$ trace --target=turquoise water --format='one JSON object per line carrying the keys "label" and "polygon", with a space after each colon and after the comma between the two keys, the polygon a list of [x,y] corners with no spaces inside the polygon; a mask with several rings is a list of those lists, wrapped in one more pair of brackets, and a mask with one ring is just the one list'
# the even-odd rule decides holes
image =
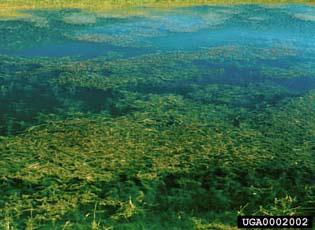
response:
{"label": "turquoise water", "polygon": [[[120,90],[146,94],[152,93],[163,94],[168,93],[186,96],[194,85],[226,85],[246,87],[254,85],[259,93],[260,87],[276,88],[283,92],[281,98],[302,96],[315,88],[315,7],[303,5],[283,5],[279,6],[247,5],[223,6],[204,6],[169,9],[135,8],[128,13],[123,10],[99,14],[72,9],[56,11],[41,10],[25,12],[32,16],[24,19],[0,20],[0,56],[1,106],[2,134],[15,133],[11,129],[22,130],[30,124],[37,124],[39,115],[56,114],[65,114],[70,111],[83,112],[108,112],[114,115],[123,114],[114,109],[116,102],[127,96],[121,96]],[[72,74],[76,77],[83,75],[87,78],[93,76],[102,79],[115,79],[121,84],[122,80],[128,78],[126,85],[118,89],[119,93],[112,89],[92,88],[88,85],[67,82],[61,86],[59,79]],[[146,84],[143,80],[135,86],[128,86],[133,76],[137,79],[147,79]],[[70,66],[86,66],[78,72]],[[151,86],[161,79],[168,79],[160,84]],[[9,122],[13,128],[7,128]]]}
{"label": "turquoise water", "polygon": [[35,18],[22,21],[1,21],[1,28],[0,49],[2,54],[21,56],[50,56],[54,57],[69,56],[78,56],[82,58],[105,56],[108,51],[115,51],[127,56],[132,56],[163,51],[186,50],[193,50],[222,45],[239,45],[261,47],[276,47],[280,45],[290,48],[297,49],[302,57],[311,55],[314,50],[315,36],[315,11],[314,7],[297,5],[273,7],[253,5],[243,6],[208,6],[163,10],[142,8],[138,9],[144,15],[132,16],[124,16],[105,14],[94,14],[75,10],[30,12]]}

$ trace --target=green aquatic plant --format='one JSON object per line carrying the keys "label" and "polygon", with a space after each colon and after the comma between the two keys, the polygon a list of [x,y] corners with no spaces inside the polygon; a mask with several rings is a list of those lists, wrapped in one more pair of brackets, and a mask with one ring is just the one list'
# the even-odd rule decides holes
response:
{"label": "green aquatic plant", "polygon": [[[251,75],[243,80],[241,76],[233,76],[234,72],[230,72],[221,66],[221,58],[225,58],[223,51],[227,51],[228,47],[218,47],[210,50],[191,52],[170,52],[166,54],[157,54],[145,55],[129,59],[117,58],[113,61],[110,57],[100,58],[93,60],[77,61],[66,58],[61,59],[23,58],[1,57],[1,77],[2,81],[1,94],[4,101],[18,101],[18,103],[7,103],[2,106],[2,123],[1,127],[2,133],[12,133],[11,129],[22,130],[30,124],[37,124],[32,121],[40,113],[56,113],[60,114],[66,112],[108,112],[112,114],[120,114],[124,111],[133,110],[132,100],[126,100],[132,92],[139,92],[138,98],[146,98],[145,93],[155,93],[159,94],[174,93],[185,96],[198,102],[227,105],[238,113],[240,108],[259,111],[269,106],[273,106],[285,98],[299,96],[301,92],[290,93],[285,87],[272,87],[272,79],[282,73],[273,71],[274,67],[263,67],[258,76],[256,72],[247,71],[251,68],[250,62],[244,59],[241,52],[231,48],[235,55],[232,59],[235,63],[237,69]],[[295,67],[303,70],[308,78],[312,79],[311,65],[306,63]],[[241,115],[231,115],[236,125],[243,119]],[[131,105],[119,108],[115,105],[121,106],[120,101],[127,101]],[[239,86],[222,85],[222,81],[233,84],[239,84]],[[257,85],[249,83],[254,79],[261,82]],[[32,95],[40,95],[36,101],[32,99]],[[264,68],[270,72],[270,76],[264,72]],[[253,63],[261,56],[251,59]],[[283,70],[285,75],[289,70]],[[45,91],[38,89],[46,87]],[[283,79],[279,75],[278,79]],[[284,56],[287,52],[283,51]]]}
{"label": "green aquatic plant", "polygon": [[[0,226],[9,229],[234,229],[237,214],[313,215],[314,198],[315,96],[312,85],[314,75],[311,51],[306,51],[302,56],[299,50],[290,43],[279,43],[265,47],[248,44],[205,47],[193,50],[159,50],[150,43],[145,51],[130,57],[128,52],[142,49],[129,34],[135,25],[127,23],[132,15],[140,16],[151,22],[143,25],[147,30],[135,30],[139,38],[160,36],[164,33],[155,33],[160,24],[169,32],[194,32],[205,27],[219,28],[233,17],[240,17],[241,11],[226,7],[220,7],[202,12],[201,22],[181,24],[181,18],[172,16],[172,22],[164,18],[173,11],[169,8],[163,17],[158,15],[160,11],[153,9],[148,13],[136,8],[118,13],[115,9],[109,14],[104,13],[105,8],[112,9],[111,1],[99,3],[99,10],[80,0],[67,3],[60,1],[46,2],[46,8],[78,8],[58,10],[25,11],[33,16],[0,22],[0,31],[8,31],[0,39],[2,48],[14,47],[20,51],[38,44],[50,44],[51,40],[73,44],[114,45],[115,49],[100,57],[84,60],[85,56],[68,58],[0,56],[0,191]],[[125,25],[126,33],[118,34],[89,32],[87,25],[96,27],[106,21]],[[43,2],[24,1],[16,5],[16,9],[24,9],[42,7]],[[197,3],[160,1],[155,6],[181,6]],[[30,30],[37,40],[31,41],[23,36]],[[303,87],[290,88],[292,83],[299,82]],[[4,2],[1,6],[10,7],[14,3]],[[248,18],[245,22],[256,21],[262,18]],[[117,5],[126,6],[125,2],[118,0]],[[188,9],[178,9],[182,14]],[[192,15],[191,20],[197,19]]]}
{"label": "green aquatic plant", "polygon": [[[314,134],[314,93],[304,97],[287,101],[281,107],[271,108],[274,119],[269,118],[269,112],[249,115],[242,126],[237,127],[227,122],[226,117],[221,115],[233,112],[224,106],[201,106],[179,96],[163,96],[153,95],[146,101],[137,101],[140,111],[116,118],[101,115],[63,120],[52,120],[46,125],[33,128],[23,135],[6,139],[0,143],[1,155],[1,174],[5,176],[2,186],[4,193],[1,198],[2,203],[13,209],[2,207],[13,217],[16,224],[25,224],[21,214],[29,209],[28,203],[32,202],[32,217],[38,226],[49,224],[52,219],[59,226],[69,221],[78,225],[85,224],[79,219],[91,211],[97,202],[99,211],[96,218],[100,225],[122,223],[127,220],[132,222],[143,219],[145,224],[144,213],[167,212],[183,212],[186,216],[191,212],[205,215],[209,212],[236,211],[242,205],[247,204],[247,212],[253,213],[257,211],[257,205],[268,205],[276,198],[288,195],[295,198],[295,203],[304,208],[313,198],[307,195],[311,191],[300,184],[310,185],[314,171],[314,162],[310,151]],[[247,123],[251,118],[255,120],[263,115],[267,116],[259,122]],[[6,162],[9,157],[15,168],[9,167]],[[284,123],[287,110],[292,117]],[[277,132],[289,132],[288,136],[277,135]],[[23,196],[18,195],[17,191],[21,191]],[[307,127],[310,132],[303,132]]]}
{"label": "green aquatic plant", "polygon": [[143,43],[139,44],[132,36],[110,35],[101,34],[90,34],[92,33],[86,34],[81,34],[77,33],[73,35],[65,35],[66,38],[76,41],[88,42],[99,43],[106,43],[120,47],[144,47],[148,46]]}
{"label": "green aquatic plant", "polygon": [[293,66],[293,67],[286,68],[270,67],[262,67],[260,71],[263,76],[266,77],[276,79],[285,79],[302,78],[304,77],[309,78],[313,78],[315,75],[314,69],[310,68],[309,68],[311,63],[304,63],[302,64]]}

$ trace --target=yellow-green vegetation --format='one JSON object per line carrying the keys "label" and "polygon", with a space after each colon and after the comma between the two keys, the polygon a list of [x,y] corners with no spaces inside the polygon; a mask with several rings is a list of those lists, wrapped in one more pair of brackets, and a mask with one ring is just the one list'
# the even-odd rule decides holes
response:
{"label": "yellow-green vegetation", "polygon": [[[16,101],[12,106],[1,108],[4,115],[1,132],[6,135],[0,138],[0,161],[1,187],[0,208],[1,226],[6,229],[221,229],[234,229],[236,214],[267,214],[272,215],[313,214],[315,190],[314,184],[315,164],[314,158],[315,138],[315,91],[295,94],[282,87],[259,84],[236,85],[226,84],[203,84],[203,79],[192,81],[193,76],[211,76],[224,77],[219,70],[205,74],[203,69],[194,68],[192,63],[205,61],[205,54],[182,53],[149,55],[137,58],[112,62],[99,59],[88,61],[72,61],[68,59],[30,59],[2,57],[1,91],[1,100]],[[24,132],[19,135],[12,136],[17,130]]]}
{"label": "yellow-green vegetation", "polygon": [[[125,0],[71,0],[67,1],[61,0],[48,0],[44,1],[34,0],[2,0],[0,3],[0,16],[11,17],[22,16],[24,14],[19,11],[34,9],[55,9],[74,8],[98,12],[110,11],[114,10],[118,8],[134,6],[166,7],[179,7],[196,5],[215,4],[248,4],[252,3],[267,4],[300,3],[314,4],[314,1],[310,0],[283,0],[279,1],[271,0],[135,0],[131,1]],[[133,13],[137,11],[135,11],[131,10],[128,12]],[[301,17],[305,18],[304,16]]]}
{"label": "yellow-green vegetation", "polygon": [[[176,96],[152,97],[146,102],[136,103],[145,112],[137,112],[115,119],[97,116],[58,121],[51,121],[46,125],[35,127],[19,137],[3,139],[0,146],[1,152],[2,196],[3,208],[2,215],[4,224],[21,226],[21,217],[26,217],[36,226],[46,225],[63,226],[68,223],[73,226],[85,225],[93,222],[93,211],[96,206],[96,221],[101,226],[110,226],[117,221],[131,223],[155,212],[167,215],[180,215],[187,224],[192,224],[190,218],[201,213],[215,212],[222,213],[245,206],[250,213],[292,214],[301,212],[303,208],[312,204],[314,187],[310,186],[314,171],[314,161],[309,148],[314,148],[314,109],[314,94],[310,94],[301,99],[290,101],[284,107],[287,111],[269,111],[273,116],[267,120],[262,114],[256,129],[245,123],[237,128],[218,117],[218,113],[229,112],[227,109],[210,106],[206,108],[197,107],[188,100]],[[284,198],[289,195],[296,198],[286,202],[279,207],[269,206],[275,198]],[[288,134],[281,138],[279,132]],[[257,204],[262,205],[261,209],[257,208]],[[268,122],[268,131],[266,127],[265,122]]]}
{"label": "yellow-green vegetation", "polygon": [[[242,212],[261,214],[295,214],[304,212],[303,208],[310,207],[314,201],[314,188],[311,184],[314,173],[314,161],[311,151],[314,147],[315,113],[314,99],[315,94],[311,93],[302,98],[291,100],[283,104],[281,110],[269,109],[263,114],[256,115],[255,124],[245,122],[236,127],[228,122],[231,111],[223,106],[198,106],[190,100],[171,95],[162,97],[153,95],[145,102],[137,101],[136,105],[141,111],[117,118],[98,116],[84,116],[73,119],[49,121],[46,125],[31,128],[23,135],[2,140],[0,145],[1,155],[1,195],[3,225],[22,226],[30,221],[37,226],[54,226],[58,228],[67,224],[74,227],[87,225],[95,220],[99,226],[111,226],[118,222],[127,225],[143,221],[144,229],[146,219],[156,212],[167,220],[176,215],[189,227],[200,214],[209,215],[214,211],[223,223],[228,216],[222,213],[232,210],[238,211],[244,205]],[[275,198],[282,199],[281,203],[272,204]]]}
{"label": "yellow-green vegetation", "polygon": [[[3,12],[26,13],[32,16],[0,21],[0,54],[0,68],[0,229],[212,229],[225,230],[236,229],[236,215],[315,215],[315,82],[312,8],[304,5],[287,5],[282,9],[255,5],[202,7],[166,9],[127,7],[121,12],[118,7],[145,5],[174,7],[201,3],[210,4],[218,1],[92,1],[72,1],[1,1]],[[306,16],[297,15],[301,12],[309,12]]]}

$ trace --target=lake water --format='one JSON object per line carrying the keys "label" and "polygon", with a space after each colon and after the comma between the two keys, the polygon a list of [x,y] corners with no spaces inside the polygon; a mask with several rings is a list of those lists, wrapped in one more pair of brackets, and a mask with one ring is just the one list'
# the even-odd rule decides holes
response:
{"label": "lake water", "polygon": [[[0,19],[0,78],[2,90],[1,106],[2,134],[10,133],[29,123],[34,124],[38,114],[59,114],[69,110],[84,112],[103,112],[110,109],[111,103],[115,104],[118,99],[107,96],[113,93],[98,87],[94,88],[90,86],[68,82],[62,85],[58,79],[75,73],[76,77],[82,73],[87,79],[90,75],[102,79],[114,79],[112,85],[121,84],[124,78],[128,79],[121,89],[129,92],[152,93],[162,94],[167,93],[184,95],[191,85],[228,85],[245,87],[255,85],[257,92],[263,87],[276,87],[287,97],[295,97],[303,95],[315,88],[315,8],[307,5],[236,5],[232,6],[218,5],[168,9],[146,8],[135,8],[113,12],[95,13],[72,9],[55,11],[44,10],[26,11],[29,17],[20,19]],[[156,86],[148,86],[139,83],[137,87],[130,86],[131,78],[147,79],[147,84],[161,79],[162,74],[167,80]],[[80,63],[87,67],[77,71],[68,66],[80,66]],[[13,128],[7,128],[9,122]]]}
{"label": "lake water", "polygon": [[[0,228],[15,229],[235,229],[237,216],[241,213],[245,215],[300,216],[314,216],[315,168],[315,7],[306,5],[218,5],[175,8],[130,7],[103,12],[90,12],[76,9],[23,11],[26,17],[0,18]],[[101,4],[108,1],[87,1]]]}
{"label": "lake water", "polygon": [[238,6],[205,6],[164,10],[145,8],[138,9],[138,15],[128,15],[121,16],[119,11],[112,15],[108,13],[96,14],[74,10],[52,11],[42,11],[26,12],[34,16],[23,21],[1,21],[1,31],[0,46],[1,54],[24,56],[48,56],[52,57],[71,56],[79,57],[84,59],[102,56],[111,51],[118,52],[127,57],[149,53],[174,51],[175,50],[193,50],[222,45],[237,45],[270,48],[280,46],[295,49],[301,52],[301,57],[311,55],[314,50],[315,39],[314,32],[315,11],[314,7],[298,5],[270,6],[248,5]]}

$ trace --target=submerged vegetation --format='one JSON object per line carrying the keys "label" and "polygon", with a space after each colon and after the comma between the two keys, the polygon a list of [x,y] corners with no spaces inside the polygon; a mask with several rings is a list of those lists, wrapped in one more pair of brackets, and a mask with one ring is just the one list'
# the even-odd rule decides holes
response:
{"label": "submerged vegetation", "polygon": [[[204,229],[231,229],[227,224],[234,225],[237,212],[248,214],[313,214],[314,199],[315,99],[315,92],[293,92],[284,87],[265,86],[267,82],[236,85],[217,83],[206,84],[190,83],[197,70],[186,67],[193,72],[180,78],[174,67],[189,58],[180,59],[178,54],[167,58],[149,57],[155,60],[150,65],[151,73],[144,70],[150,59],[146,57],[128,61],[124,60],[109,63],[98,61],[73,62],[65,60],[57,66],[58,60],[21,59],[2,57],[2,70],[6,70],[1,76],[1,131],[3,136],[0,143],[1,161],[1,210],[2,225],[18,229],[28,227],[66,229],[89,228],[95,229],[113,226],[119,229],[161,229],[165,228]],[[158,72],[163,65],[166,69],[167,77]],[[12,136],[17,130],[20,135]]]}
{"label": "submerged vegetation", "polygon": [[[231,10],[222,6],[211,8],[193,8],[192,15],[188,9],[158,11],[151,9],[136,9],[129,18],[121,13],[108,15],[70,9],[58,11],[33,11],[31,19],[0,20],[0,31],[6,33],[0,39],[0,229],[235,229],[237,215],[315,215],[315,78],[312,40],[304,40],[297,36],[285,41],[271,37],[260,43],[251,37],[244,43],[232,40],[222,40],[226,34],[216,40],[215,35],[221,33],[225,27],[237,27],[238,20],[263,31],[268,28],[261,19],[271,17],[277,11],[255,8],[256,19],[250,15],[245,18],[247,6]],[[311,35],[314,27],[312,20],[298,19],[295,7],[288,15],[280,11],[276,27],[293,29],[294,37],[304,27],[306,35]],[[197,48],[189,46],[192,38],[198,39],[210,36],[214,43],[206,43]],[[33,5],[34,1],[15,1],[21,7]],[[27,31],[34,36],[35,41],[23,36]],[[59,43],[61,48],[57,49],[48,45]],[[201,34],[209,28],[214,34]],[[99,50],[90,57],[90,49]],[[77,49],[81,52],[78,56],[72,51]],[[283,19],[296,21],[289,24]],[[178,42],[182,48],[175,49]],[[77,5],[82,1],[70,2]],[[65,4],[63,0],[54,3]],[[140,38],[140,44],[133,43]],[[49,55],[42,55],[47,49]],[[10,1],[2,1],[3,6]]]}

